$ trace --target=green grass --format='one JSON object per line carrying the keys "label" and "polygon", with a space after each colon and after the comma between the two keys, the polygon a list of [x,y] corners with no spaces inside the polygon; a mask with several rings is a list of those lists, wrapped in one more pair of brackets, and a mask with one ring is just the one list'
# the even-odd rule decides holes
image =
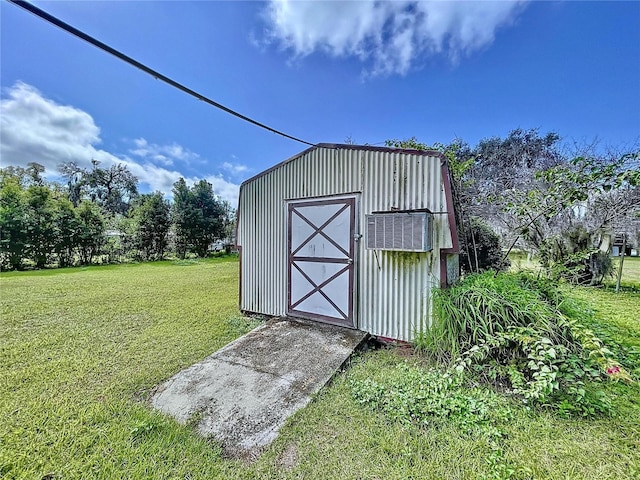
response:
{"label": "green grass", "polygon": [[[365,478],[396,479],[411,478],[454,479],[479,478],[490,473],[487,463],[488,447],[482,440],[468,437],[452,424],[437,421],[430,427],[400,424],[375,411],[356,405],[349,396],[348,379],[382,378],[391,375],[396,365],[404,360],[393,351],[377,351],[362,357],[346,375],[341,376],[318,400],[294,417],[264,461],[254,469],[264,477],[284,475],[271,464],[291,445],[295,446],[299,463],[288,478]],[[640,391],[637,387],[623,387],[622,395],[634,395],[635,403],[628,400],[621,401],[619,418],[598,420],[566,420],[548,413],[530,412],[514,406],[515,416],[510,424],[505,425],[504,461],[515,469],[530,470],[535,478],[548,479],[580,478],[587,479],[635,479],[640,472],[638,395]]]}
{"label": "green grass", "polygon": [[176,264],[170,262],[1,274],[0,382],[0,477],[39,478],[49,473],[65,478],[179,477],[193,471],[205,477],[217,474],[220,469],[217,450],[182,427],[154,413],[137,400],[144,400],[152,387],[181,369],[201,359],[246,331],[251,325],[237,316],[237,261],[225,260]]}
{"label": "green grass", "polygon": [[541,269],[539,261],[534,257],[530,258],[525,252],[519,251],[512,251],[509,255],[509,259],[511,263],[510,268],[511,271],[534,271],[536,272]]}
{"label": "green grass", "polygon": [[633,371],[636,379],[640,380],[640,292],[627,290],[616,293],[610,288],[605,289],[581,288],[572,291],[573,296],[591,305],[598,318],[606,318],[606,322],[595,322],[588,325],[600,338],[605,341],[622,364]]}
{"label": "green grass", "polygon": [[[621,285],[632,286],[640,290],[640,257],[625,257],[623,264],[623,272],[621,281]],[[615,269],[615,275],[617,275],[620,259],[614,259]],[[609,279],[608,284],[615,284],[615,279]]]}
{"label": "green grass", "polygon": [[[621,286],[638,290],[640,290],[640,257],[624,257],[623,270],[621,280]],[[525,271],[536,272],[541,271],[541,266],[536,258],[529,259],[526,254],[520,252],[510,253],[509,258],[511,262],[511,271]],[[605,285],[610,286],[615,286],[620,260],[617,256],[613,261],[614,265],[614,269],[613,276],[605,279]]]}
{"label": "green grass", "polygon": [[[394,374],[399,363],[426,361],[404,349],[370,351],[355,358],[351,368],[341,374],[306,407],[291,418],[271,447],[253,464],[222,458],[216,443],[200,439],[192,430],[152,411],[144,402],[152,388],[181,369],[201,359],[255,325],[237,317],[237,262],[229,258],[215,261],[128,265],[0,274],[0,477],[33,479],[50,478],[188,478],[393,479],[420,478],[447,479],[478,478],[489,473],[486,442],[463,434],[454,424],[445,421],[424,426],[403,424],[359,403],[352,397],[351,380],[384,379]],[[514,404],[514,418],[505,428],[503,460],[510,466],[537,478],[626,479],[640,476],[640,386],[612,384],[606,386],[619,414],[599,420],[563,419],[549,413],[525,410]],[[608,321],[600,324],[611,342],[624,349],[630,362],[639,359],[633,349],[640,344],[639,293],[577,288],[572,294],[595,301],[596,312]]]}

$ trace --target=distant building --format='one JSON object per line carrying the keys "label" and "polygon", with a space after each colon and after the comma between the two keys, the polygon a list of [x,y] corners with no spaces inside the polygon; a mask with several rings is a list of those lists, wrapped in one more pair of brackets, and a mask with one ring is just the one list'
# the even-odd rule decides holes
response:
{"label": "distant building", "polygon": [[[612,241],[612,250],[611,255],[614,257],[620,256],[625,245],[624,234],[616,234]],[[637,256],[638,254],[637,249],[634,248],[633,239],[627,235],[626,247],[625,252],[625,256]]]}

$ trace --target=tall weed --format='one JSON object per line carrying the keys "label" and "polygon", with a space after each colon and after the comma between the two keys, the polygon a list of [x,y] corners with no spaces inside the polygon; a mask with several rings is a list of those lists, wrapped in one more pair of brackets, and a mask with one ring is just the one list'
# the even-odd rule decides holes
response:
{"label": "tall weed", "polygon": [[616,380],[632,381],[630,375],[613,357],[612,353],[584,323],[585,311],[563,295],[557,286],[548,280],[542,280],[527,274],[499,273],[488,272],[468,277],[454,288],[434,292],[434,322],[431,328],[417,337],[416,347],[449,364],[458,372],[468,371],[523,399],[528,404],[551,405],[568,414],[595,415],[606,413],[610,410],[610,403],[598,389],[593,388],[594,383],[607,377]]}
{"label": "tall weed", "polygon": [[[550,338],[559,339],[562,335],[555,322],[555,309],[553,304],[559,300],[559,293],[546,285],[542,288],[530,288],[538,282],[532,277],[522,274],[512,274],[487,272],[482,274],[472,275],[459,284],[449,289],[434,291],[434,323],[430,329],[417,335],[416,343],[417,349],[433,354],[441,360],[454,360],[462,352],[495,334],[507,331],[510,327],[527,327],[534,326],[547,334]],[[553,303],[548,301],[553,298]]]}

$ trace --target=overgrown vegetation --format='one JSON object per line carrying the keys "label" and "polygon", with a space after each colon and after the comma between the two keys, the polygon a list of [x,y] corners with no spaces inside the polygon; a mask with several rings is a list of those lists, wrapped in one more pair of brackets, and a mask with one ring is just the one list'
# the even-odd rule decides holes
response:
{"label": "overgrown vegetation", "polygon": [[605,277],[612,273],[612,266],[609,256],[612,238],[618,233],[630,237],[638,237],[640,216],[640,153],[636,151],[611,158],[598,158],[580,156],[547,169],[535,171],[531,187],[524,191],[508,190],[499,198],[505,211],[512,215],[516,223],[510,229],[539,255],[542,264],[552,278],[563,278],[577,284],[600,285]]}
{"label": "overgrown vegetation", "polygon": [[[368,379],[351,381],[352,393],[356,401],[380,411],[390,418],[405,424],[415,423],[420,425],[438,428],[442,423],[456,426],[461,435],[483,441],[489,446],[490,453],[487,457],[490,478],[500,478],[511,475],[517,471],[505,463],[503,458],[501,440],[504,435],[504,425],[513,419],[512,410],[508,402],[495,393],[486,388],[466,385],[464,376],[456,372],[444,372],[435,368],[427,368],[401,362],[383,381]],[[517,473],[530,473],[522,469]]]}
{"label": "overgrown vegetation", "polygon": [[432,328],[419,337],[418,346],[425,351],[453,363],[453,370],[460,372],[467,371],[532,405],[550,406],[565,414],[577,414],[591,416],[610,413],[610,405],[601,388],[596,387],[595,383],[607,379],[631,381],[629,374],[585,323],[592,315],[586,308],[566,297],[551,281],[537,279],[530,275],[507,273],[496,274],[490,272],[480,275],[472,275],[451,289],[438,291],[434,298],[436,320]]}
{"label": "overgrown vegetation", "polygon": [[464,242],[461,242],[462,247],[460,253],[460,267],[463,273],[477,273],[489,270],[496,270],[500,271],[507,270],[511,263],[502,250],[500,238],[488,225],[478,218],[472,217],[464,231]]}
{"label": "overgrown vegetation", "polygon": [[[529,409],[512,397],[503,395],[484,383],[477,382],[472,375],[447,373],[421,357],[409,358],[397,357],[391,352],[382,351],[374,354],[364,363],[355,367],[349,375],[349,386],[352,397],[376,419],[381,416],[389,422],[378,427],[388,429],[400,438],[409,437],[416,442],[400,450],[397,456],[402,464],[402,452],[409,451],[414,469],[405,467],[403,473],[420,471],[422,475],[415,478],[465,478],[528,479],[539,478],[552,479],[579,478],[600,479],[635,478],[640,472],[640,459],[636,447],[640,392],[637,383],[609,382],[602,385],[612,405],[612,413],[607,418],[559,415],[556,411],[537,408]],[[365,414],[356,417],[350,427],[357,431],[363,429],[358,423],[368,424],[372,422]],[[422,441],[432,442],[426,450],[420,447]],[[369,436],[378,430],[368,430]],[[632,331],[640,333],[636,325]]]}
{"label": "overgrown vegetation", "polygon": [[[471,475],[477,478],[536,478],[536,467],[527,461],[523,463],[507,453],[514,441],[515,425],[521,424],[524,411],[531,419],[551,414],[547,422],[556,422],[561,418],[595,422],[604,417],[610,422],[637,409],[640,398],[637,383],[631,379],[640,372],[640,325],[630,304],[623,324],[603,322],[586,302],[570,297],[555,282],[523,273],[486,273],[469,276],[457,286],[436,292],[436,322],[430,330],[417,337],[416,350],[429,354],[417,363],[402,362],[384,375],[350,380],[351,391],[355,400],[402,424],[438,429],[445,425],[455,425],[460,434],[484,444],[486,464],[481,473]],[[633,455],[627,471],[638,473],[639,457]],[[599,291],[600,302],[614,294]],[[631,299],[640,300],[636,294],[630,293]],[[538,437],[540,431],[529,434]]]}

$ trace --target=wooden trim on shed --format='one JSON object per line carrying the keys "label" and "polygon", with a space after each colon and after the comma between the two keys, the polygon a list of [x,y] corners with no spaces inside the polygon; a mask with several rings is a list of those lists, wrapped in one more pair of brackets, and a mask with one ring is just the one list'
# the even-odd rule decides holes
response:
{"label": "wooden trim on shed", "polygon": [[452,248],[440,248],[440,283],[441,288],[445,288],[447,285],[447,255],[457,253],[459,253],[459,245],[457,227],[455,216],[455,207],[452,193],[450,173],[446,159],[442,155],[442,180],[445,192],[445,196],[447,207],[447,213],[450,231],[452,239]]}
{"label": "wooden trim on shed", "polygon": [[[334,196],[325,196],[321,199],[314,197],[307,199],[299,199],[288,202],[287,211],[287,316],[320,321],[349,328],[357,328],[354,297],[356,266],[355,258],[356,254],[354,236],[356,224],[356,196]],[[305,221],[305,217],[296,211],[296,207],[323,206],[332,204],[344,204],[349,210],[349,250],[345,251],[341,246],[334,243],[334,246],[344,254],[346,258],[330,259],[319,257],[296,257],[297,250],[293,251],[291,220],[294,212]],[[331,279],[325,283],[329,284],[333,279],[347,272],[348,276],[348,310],[346,314],[328,297],[321,290],[322,286],[316,285],[294,262],[303,261],[323,263],[335,263],[344,264],[346,269],[339,272]],[[317,292],[321,293],[339,314],[344,317],[344,320],[320,314],[295,310],[300,300],[296,304],[292,304],[291,290],[292,282],[292,266],[296,266],[301,274],[305,277],[310,284],[315,285],[313,293]],[[334,214],[321,227],[314,226],[315,230],[301,245],[305,244],[307,240],[322,232],[322,229],[340,215],[346,209],[342,208]],[[326,239],[333,243],[333,240],[325,235]]]}

